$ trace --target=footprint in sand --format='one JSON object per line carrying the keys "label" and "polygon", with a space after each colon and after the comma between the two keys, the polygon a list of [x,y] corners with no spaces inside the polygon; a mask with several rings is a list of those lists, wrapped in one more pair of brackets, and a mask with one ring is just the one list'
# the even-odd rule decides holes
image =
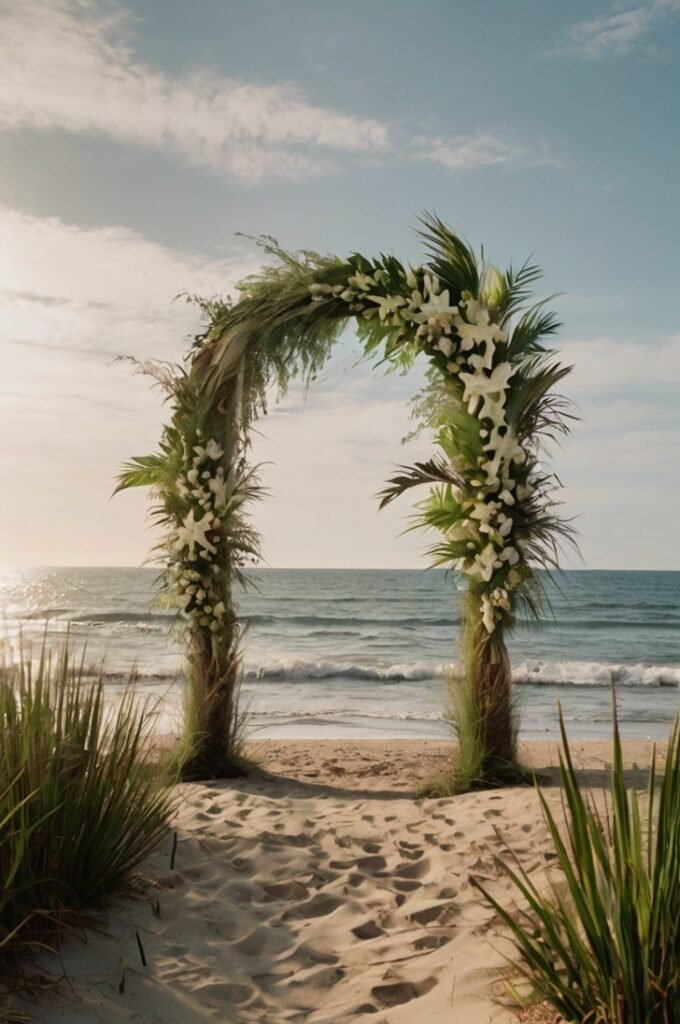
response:
{"label": "footprint in sand", "polygon": [[418,880],[395,878],[392,883],[394,889],[402,893],[410,893],[422,888],[423,883]]}
{"label": "footprint in sand", "polygon": [[414,983],[407,981],[402,981],[376,986],[370,992],[383,1008],[388,1008],[404,1004],[424,995],[432,989],[436,983],[436,979],[429,977],[418,983]]}
{"label": "footprint in sand", "polygon": [[369,920],[351,930],[353,935],[357,938],[362,941],[370,940],[381,936],[385,934],[384,930],[373,920]]}
{"label": "footprint in sand", "polygon": [[299,905],[295,913],[297,917],[312,918],[327,916],[331,914],[342,904],[342,900],[336,897],[322,894],[318,894],[306,903]]}
{"label": "footprint in sand", "polygon": [[256,994],[256,990],[250,986],[245,984],[224,982],[213,982],[197,986],[193,990],[194,994],[203,999],[208,999],[212,1001],[219,1001],[225,1005],[235,1004],[242,1005],[253,999]]}
{"label": "footprint in sand", "polygon": [[458,914],[458,909],[454,903],[449,902],[444,904],[439,903],[424,907],[419,910],[412,912],[409,916],[412,921],[417,924],[424,925],[435,923],[442,925],[447,924],[452,918]]}
{"label": "footprint in sand", "polygon": [[394,870],[394,874],[400,878],[413,879],[421,879],[430,871],[430,861],[426,858],[417,860],[415,863],[411,862],[403,862],[398,864]]}
{"label": "footprint in sand", "polygon": [[293,880],[291,881],[274,883],[263,886],[264,891],[271,899],[276,900],[288,901],[297,900],[306,900],[309,896],[309,892],[305,885],[298,881]]}
{"label": "footprint in sand", "polygon": [[356,859],[356,865],[357,869],[365,873],[373,875],[384,872],[387,866],[386,860],[383,856],[374,855]]}
{"label": "footprint in sand", "polygon": [[436,935],[428,934],[417,939],[414,943],[414,948],[416,951],[431,950],[435,950],[439,949],[451,941],[451,936],[443,935]]}

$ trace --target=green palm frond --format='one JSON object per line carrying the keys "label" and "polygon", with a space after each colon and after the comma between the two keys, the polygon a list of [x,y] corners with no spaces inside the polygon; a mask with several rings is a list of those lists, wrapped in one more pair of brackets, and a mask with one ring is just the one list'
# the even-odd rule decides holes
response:
{"label": "green palm frond", "polygon": [[512,331],[508,345],[508,357],[511,363],[520,362],[524,359],[545,351],[540,339],[555,334],[562,325],[554,312],[545,309],[545,304],[551,299],[547,299],[525,311]]}
{"label": "green palm frond", "polygon": [[527,260],[516,272],[511,265],[505,275],[508,297],[504,307],[504,315],[506,319],[522,309],[532,294],[534,285],[542,276],[542,268],[532,264]]}
{"label": "green palm frond", "polygon": [[403,471],[389,480],[388,485],[379,493],[380,503],[379,508],[382,509],[407,490],[426,483],[441,482],[454,485],[459,487],[464,485],[464,482],[447,461],[439,456],[436,456],[424,463],[416,462],[413,467],[403,466],[399,468]]}
{"label": "green palm frond", "polygon": [[153,487],[158,484],[166,465],[166,458],[161,455],[136,456],[124,463],[122,469],[116,478],[118,482],[113,495],[123,490],[136,487]]}
{"label": "green palm frond", "polygon": [[476,296],[479,289],[480,279],[479,270],[475,256],[469,245],[457,235],[434,214],[424,212],[420,219],[423,226],[418,232],[425,242],[425,247],[430,257],[429,266],[444,284],[452,290],[451,300],[457,302],[463,292],[467,291]]}

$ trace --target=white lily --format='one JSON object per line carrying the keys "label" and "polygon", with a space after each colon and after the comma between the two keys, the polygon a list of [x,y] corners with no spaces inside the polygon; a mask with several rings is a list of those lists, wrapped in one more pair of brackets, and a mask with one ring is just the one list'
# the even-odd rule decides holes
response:
{"label": "white lily", "polygon": [[475,575],[487,582],[490,580],[494,570],[494,564],[497,559],[497,552],[490,542],[476,557],[473,562],[471,568],[467,570],[471,575]]}
{"label": "white lily", "polygon": [[215,505],[219,508],[225,508],[229,496],[227,484],[224,478],[223,469],[220,467],[216,476],[211,479],[209,483],[209,488],[214,496]]}
{"label": "white lily", "polygon": [[500,509],[501,505],[494,501],[488,503],[484,502],[478,502],[470,513],[470,518],[474,519],[483,524],[489,525],[492,520]]}
{"label": "white lily", "polygon": [[182,550],[188,547],[190,560],[195,557],[196,545],[215,555],[217,549],[205,535],[214,528],[215,519],[211,512],[207,512],[200,520],[194,520],[194,512],[192,508],[184,519],[182,526],[178,527],[175,537],[175,550]]}
{"label": "white lily", "polygon": [[399,295],[391,295],[381,296],[371,294],[366,297],[376,303],[378,307],[379,317],[382,322],[390,315],[397,312],[400,308],[406,304],[404,297]]}
{"label": "white lily", "polygon": [[377,282],[374,277],[358,272],[354,275],[347,278],[347,282],[351,287],[364,292],[375,286]]}
{"label": "white lily", "polygon": [[430,292],[430,298],[420,304],[419,312],[419,316],[426,320],[432,317],[454,317],[458,312],[458,307],[450,305],[449,293],[448,289],[440,293]]}
{"label": "white lily", "polygon": [[488,441],[484,446],[485,451],[491,450],[500,455],[503,461],[521,464],[525,462],[526,458],[526,453],[523,448],[519,445],[516,435],[512,429],[508,428],[503,436],[498,429],[494,427],[491,432]]}
{"label": "white lily", "polygon": [[490,375],[479,373],[460,373],[460,379],[464,386],[464,401],[468,402],[468,410],[472,416],[478,409],[481,399],[487,397],[496,403],[504,405],[505,401],[505,392],[509,385],[509,379],[514,371],[512,366],[509,362],[498,363]]}

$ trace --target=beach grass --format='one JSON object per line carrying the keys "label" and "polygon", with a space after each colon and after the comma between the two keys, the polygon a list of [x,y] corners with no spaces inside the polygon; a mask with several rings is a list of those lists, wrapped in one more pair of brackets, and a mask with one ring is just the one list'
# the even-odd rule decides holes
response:
{"label": "beach grass", "polygon": [[646,800],[627,787],[614,694],[613,705],[613,767],[603,810],[580,784],[573,760],[561,710],[560,719],[563,749],[560,759],[564,822],[558,822],[542,792],[538,792],[561,877],[544,891],[515,859],[514,866],[499,858],[498,863],[513,882],[526,907],[522,911],[504,906],[479,882],[475,883],[509,928],[521,957],[517,971],[529,987],[529,999],[545,1000],[567,1020],[600,1024],[671,1024],[680,1020],[680,762],[680,716],[671,733],[664,767],[658,782],[653,751]]}
{"label": "beach grass", "polygon": [[44,649],[37,665],[24,658],[18,665],[0,669],[0,969],[9,988],[13,978],[21,979],[26,956],[58,946],[63,932],[82,921],[85,910],[99,907],[110,892],[118,888],[164,836],[172,806],[170,790],[161,777],[148,740],[153,718],[147,705],[137,703],[130,688],[123,693],[115,707],[105,705],[103,671],[93,680],[85,676],[83,662],[74,661],[67,647],[56,656]]}

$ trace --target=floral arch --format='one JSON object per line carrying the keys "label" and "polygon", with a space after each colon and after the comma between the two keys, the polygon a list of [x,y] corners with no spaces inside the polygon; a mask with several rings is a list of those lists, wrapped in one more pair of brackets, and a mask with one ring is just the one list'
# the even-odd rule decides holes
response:
{"label": "floral arch", "polygon": [[177,761],[184,778],[239,774],[242,770],[238,700],[241,632],[234,606],[234,587],[244,583],[243,566],[259,556],[260,544],[248,512],[262,491],[256,468],[249,463],[249,430],[266,409],[272,387],[283,393],[294,376],[312,379],[325,362],[341,329],[352,319],[365,352],[404,370],[420,356],[429,360],[428,384],[415,401],[422,420],[433,432],[438,450],[429,461],[402,468],[382,492],[381,507],[414,485],[429,484],[429,496],[417,506],[416,522],[439,536],[430,553],[435,564],[451,566],[467,580],[463,637],[454,712],[459,744],[453,785],[494,784],[517,777],[516,726],[505,637],[521,607],[537,616],[543,589],[536,567],[557,568],[559,539],[572,537],[570,527],[558,514],[555,492],[559,482],[538,460],[546,441],[568,431],[569,405],[554,389],[569,371],[542,344],[558,327],[555,316],[542,305],[526,305],[540,271],[530,264],[504,273],[476,258],[470,247],[436,217],[426,215],[421,232],[428,255],[423,266],[410,267],[388,255],[373,260],[356,253],[345,259],[308,252],[289,254],[268,238],[259,242],[275,263],[240,284],[237,303],[200,302],[207,324],[180,367],[156,362],[139,366],[163,387],[173,412],[154,455],[133,458],[121,472],[117,489],[149,485],[155,497],[154,515],[167,531],[159,546],[167,602],[179,609],[186,635],[189,680],[185,741]]}

